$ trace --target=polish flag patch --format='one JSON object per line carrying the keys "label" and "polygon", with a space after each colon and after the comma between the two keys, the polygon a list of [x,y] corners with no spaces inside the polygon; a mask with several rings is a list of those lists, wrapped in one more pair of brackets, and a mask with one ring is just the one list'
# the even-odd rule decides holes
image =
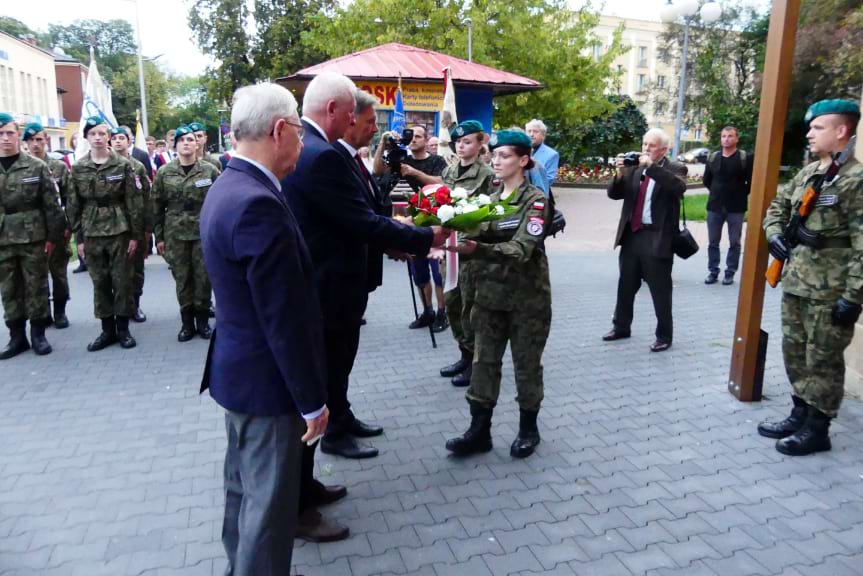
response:
{"label": "polish flag patch", "polygon": [[540,211],[545,209],[545,204],[546,203],[537,201],[533,203],[532,209],[535,210],[540,210]]}

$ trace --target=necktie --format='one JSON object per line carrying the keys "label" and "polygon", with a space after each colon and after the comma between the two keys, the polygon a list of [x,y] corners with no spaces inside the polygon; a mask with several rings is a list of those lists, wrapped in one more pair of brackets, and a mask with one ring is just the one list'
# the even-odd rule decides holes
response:
{"label": "necktie", "polygon": [[359,167],[360,171],[366,184],[370,191],[374,190],[371,185],[371,177],[364,163],[358,153],[354,155]]}
{"label": "necktie", "polygon": [[649,187],[650,178],[643,174],[642,176],[638,194],[633,214],[630,221],[631,231],[636,232],[642,228],[642,218],[647,188]]}

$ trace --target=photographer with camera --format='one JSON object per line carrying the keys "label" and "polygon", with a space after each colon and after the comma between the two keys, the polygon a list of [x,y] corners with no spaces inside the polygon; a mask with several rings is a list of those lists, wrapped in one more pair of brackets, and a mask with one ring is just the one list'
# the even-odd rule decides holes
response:
{"label": "photographer with camera", "polygon": [[[429,154],[427,148],[428,135],[425,127],[417,125],[400,133],[384,133],[375,155],[374,164],[374,174],[385,180],[387,175],[400,177],[389,178],[389,191],[393,191],[403,179],[414,193],[426,185],[442,183],[442,174],[447,165],[441,156]],[[441,332],[449,326],[445,310],[443,290],[443,281],[438,260],[430,260],[424,256],[417,255],[411,265],[415,283],[420,291],[424,308],[423,313],[408,326],[412,329],[427,328],[430,324],[435,332]],[[437,314],[432,307],[432,297],[431,282],[434,278],[437,306]]]}
{"label": "photographer with camera", "polygon": [[679,229],[680,204],[686,189],[686,166],[666,158],[669,145],[669,136],[660,129],[651,129],[644,134],[641,155],[618,156],[616,164],[616,176],[609,185],[607,193],[611,200],[624,200],[614,246],[620,246],[619,264],[620,274],[612,330],[603,336],[603,341],[611,341],[630,337],[634,300],[643,280],[647,283],[650,290],[657,319],[656,340],[650,347],[651,352],[661,352],[671,347],[673,334],[672,309],[672,273],[673,257],[672,242]]}

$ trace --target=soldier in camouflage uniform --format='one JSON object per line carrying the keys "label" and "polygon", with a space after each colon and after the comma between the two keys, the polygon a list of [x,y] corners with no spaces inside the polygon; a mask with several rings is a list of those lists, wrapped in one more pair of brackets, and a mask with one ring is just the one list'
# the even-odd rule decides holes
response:
{"label": "soldier in camouflage uniform", "polygon": [[[63,211],[64,225],[64,236],[63,241],[57,244],[48,260],[48,267],[53,288],[53,324],[58,329],[63,329],[69,327],[69,322],[65,312],[67,302],[70,298],[68,278],[68,263],[72,255],[69,243],[71,233]],[[29,153],[47,164],[51,173],[55,185],[59,192],[61,207],[65,210],[67,193],[69,182],[69,172],[68,167],[64,161],[52,158],[47,154],[47,147],[49,139],[42,125],[38,123],[31,123],[24,127],[23,140],[29,144]]]}
{"label": "soldier in camouflage uniform", "polygon": [[125,350],[137,344],[129,331],[129,320],[134,311],[133,262],[138,248],[138,240],[143,234],[143,208],[142,195],[136,184],[133,165],[109,148],[110,130],[102,117],[90,117],[85,121],[84,134],[90,145],[90,151],[72,167],[71,183],[67,204],[67,213],[73,232],[84,234],[84,243],[78,245],[79,254],[85,258],[94,288],[94,314],[101,320],[102,332],[88,347],[88,351],[98,351],[118,342]]}
{"label": "soldier in camouflage uniform", "polygon": [[777,439],[776,450],[788,455],[802,455],[831,449],[829,434],[830,420],[837,415],[844,392],[844,349],[850,344],[863,301],[863,167],[853,156],[841,167],[835,180],[823,187],[813,210],[804,223],[805,230],[794,239],[784,237],[786,225],[799,206],[806,188],[829,168],[835,156],[848,146],[860,118],[860,109],[856,103],[843,100],[826,100],[812,104],[804,119],[809,125],[807,136],[811,152],[820,159],[801,170],[790,183],[781,189],[767,211],[764,226],[771,254],[786,261],[782,277],[783,298],[782,305],[783,356],[792,391],[793,408],[790,416],[781,422],[760,424],[757,431],[763,436]]}
{"label": "soldier in camouflage uniform", "polygon": [[118,127],[111,130],[111,146],[116,153],[130,162],[134,170],[136,188],[142,193],[143,213],[143,236],[138,238],[139,248],[134,255],[133,269],[134,307],[131,319],[136,322],[141,323],[146,321],[146,316],[140,308],[140,302],[145,281],[145,260],[149,253],[153,224],[151,197],[151,184],[150,177],[146,168],[141,162],[131,156],[130,149],[132,142],[131,135],[125,127]]}
{"label": "soldier in camouflage uniform", "polygon": [[182,322],[178,340],[182,343],[193,338],[196,333],[204,339],[210,339],[211,331],[208,321],[211,302],[211,285],[205,269],[201,246],[199,224],[200,212],[208,190],[219,174],[217,169],[208,162],[196,159],[196,143],[193,131],[187,126],[181,126],[176,129],[175,140],[178,158],[159,170],[153,188],[154,216],[155,223],[154,230],[159,254],[164,256],[170,265],[175,281]]}
{"label": "soldier in camouflage uniform", "polygon": [[11,358],[30,348],[25,332],[26,320],[30,320],[31,339],[34,351],[41,356],[53,351],[45,337],[45,328],[50,322],[48,287],[48,271],[46,254],[50,257],[56,244],[62,242],[64,221],[57,190],[48,167],[44,162],[20,151],[20,131],[12,116],[6,113],[0,113],[0,288],[7,326],[10,332],[10,342],[0,353],[1,360]]}
{"label": "soldier in camouflage uniform", "polygon": [[519,432],[510,449],[511,456],[521,458],[531,455],[540,441],[536,421],[543,395],[543,372],[541,359],[551,324],[551,294],[548,265],[543,242],[552,217],[552,208],[540,190],[527,182],[525,172],[532,166],[530,138],[522,132],[507,129],[491,137],[489,145],[494,154],[493,166],[495,174],[501,181],[491,195],[492,201],[503,201],[517,207],[517,213],[504,219],[483,224],[479,234],[448,250],[457,252],[472,263],[470,293],[462,292],[466,301],[472,301],[470,323],[475,335],[475,350],[471,382],[466,395],[472,415],[471,425],[463,435],[448,441],[445,448],[462,455],[491,450],[491,417],[500,393],[502,359],[508,342],[511,346],[520,415]]}
{"label": "soldier in camouflage uniform", "polygon": [[[458,163],[447,166],[442,175],[443,182],[451,191],[458,187],[463,188],[471,195],[478,194],[489,194],[494,174],[490,167],[479,160],[479,154],[486,138],[482,124],[474,120],[469,120],[461,123],[451,131],[451,143],[459,159]],[[470,286],[472,282],[470,260],[460,259],[458,266],[458,286],[445,293],[445,305],[453,336],[458,344],[461,355],[460,359],[454,363],[440,369],[441,376],[452,378],[451,383],[455,386],[462,387],[470,385],[474,347],[473,334],[469,326],[470,310],[470,302],[463,301],[462,293],[470,293],[470,289],[462,289]],[[455,253],[449,257],[458,257]]]}
{"label": "soldier in camouflage uniform", "polygon": [[207,146],[208,138],[205,126],[199,122],[191,122],[188,126],[194,134],[196,141],[196,159],[205,161],[211,164],[217,168],[218,173],[221,173],[222,168],[218,155],[207,152]]}

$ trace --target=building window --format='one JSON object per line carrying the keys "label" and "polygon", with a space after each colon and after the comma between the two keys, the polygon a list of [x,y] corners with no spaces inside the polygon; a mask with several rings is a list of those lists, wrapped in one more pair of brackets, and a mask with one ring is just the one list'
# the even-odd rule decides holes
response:
{"label": "building window", "polygon": [[636,91],[639,92],[643,92],[645,88],[646,79],[646,75],[644,74],[638,74],[637,78],[637,82]]}
{"label": "building window", "polygon": [[662,89],[666,88],[665,87],[666,78],[664,75],[660,75],[658,76],[657,77],[657,88]]}
{"label": "building window", "polygon": [[598,61],[601,55],[602,51],[602,45],[598,43],[592,45],[592,52],[594,60],[594,61]]}
{"label": "building window", "polygon": [[694,138],[696,141],[700,141],[702,132],[700,128],[699,128],[695,130],[694,134]]}
{"label": "building window", "polygon": [[655,106],[655,113],[658,117],[659,116],[663,115],[665,112],[665,103],[661,102],[657,102]]}
{"label": "building window", "polygon": [[0,109],[6,110],[10,110],[11,108],[9,104],[9,91],[7,85],[6,67],[1,65],[0,66]]}
{"label": "building window", "polygon": [[638,67],[647,67],[647,47],[642,46],[638,48]]}
{"label": "building window", "polygon": [[617,72],[622,74],[624,72],[624,68],[623,65],[619,64],[617,66]]}

